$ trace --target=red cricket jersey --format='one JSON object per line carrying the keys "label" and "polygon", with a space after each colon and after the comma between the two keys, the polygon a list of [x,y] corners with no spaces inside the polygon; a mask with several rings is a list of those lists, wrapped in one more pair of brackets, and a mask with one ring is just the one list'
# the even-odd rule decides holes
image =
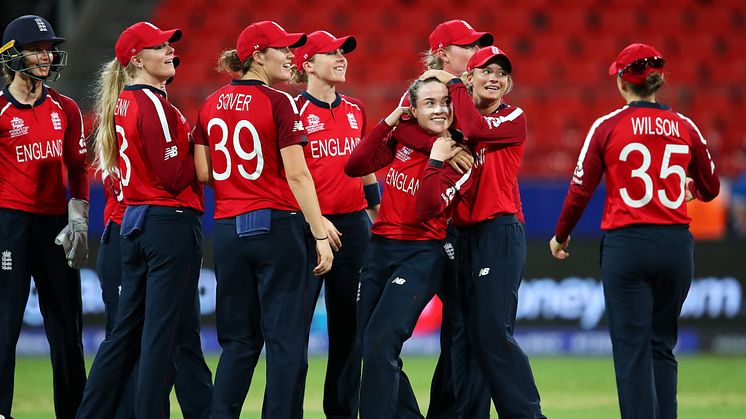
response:
{"label": "red cricket jersey", "polygon": [[126,206],[123,202],[123,197],[121,189],[121,182],[119,178],[118,170],[114,173],[110,173],[106,171],[102,171],[102,183],[104,187],[105,199],[105,206],[103,214],[103,220],[105,226],[110,220],[121,225]]}
{"label": "red cricket jersey", "polygon": [[453,222],[458,227],[471,226],[504,215],[520,213],[522,219],[522,207],[517,186],[517,177],[525,147],[527,124],[525,114],[521,108],[503,104],[488,116],[482,115],[475,106],[472,98],[461,81],[456,79],[448,83],[454,110],[454,123],[464,133],[466,144],[470,146],[475,156],[475,162],[473,168],[473,186],[464,192],[464,197],[458,203],[453,216]]}
{"label": "red cricket jersey", "polygon": [[585,139],[556,230],[557,241],[564,242],[576,224],[602,177],[606,175],[606,199],[601,228],[605,230],[616,229],[635,224],[689,224],[685,200],[685,184],[687,176],[693,178],[695,187],[692,191],[697,198],[704,201],[712,200],[719,193],[719,180],[705,141],[699,130],[690,119],[673,111],[667,106],[649,102],[632,102],[626,106],[596,120]]}
{"label": "red cricket jersey", "polygon": [[[442,240],[445,236],[447,221],[446,215],[442,213],[423,222],[417,215],[417,195],[420,188],[420,184],[429,160],[428,155],[399,144],[393,151],[391,162],[385,177],[385,182],[378,216],[371,229],[371,233],[387,238],[401,240]],[[357,158],[364,154],[372,157],[367,160],[382,164],[383,160],[375,158],[376,154],[385,154],[391,150],[386,140],[393,129],[382,121],[363,140],[359,148],[354,151],[346,168],[347,172],[368,173],[380,168],[365,164],[365,158]],[[430,193],[439,196],[447,191],[438,190],[442,183],[435,182],[436,187]],[[371,144],[382,150],[382,153],[372,153]]]}
{"label": "red cricket jersey", "polygon": [[179,110],[168,101],[165,92],[148,85],[129,85],[120,93],[115,110],[115,125],[119,149],[119,169],[123,202],[127,205],[156,205],[174,207],[186,207],[203,211],[203,193],[202,188],[196,177],[193,154],[190,149],[189,124]]}
{"label": "red cricket jersey", "polygon": [[367,207],[361,179],[344,176],[344,165],[352,152],[366,132],[366,117],[364,107],[359,100],[337,94],[335,101],[330,104],[316,99],[307,92],[303,92],[296,100],[309,143],[304,149],[306,162],[314,180],[319,203],[322,214],[345,214],[362,210]]}
{"label": "red cricket jersey", "polygon": [[286,93],[272,88],[257,80],[234,80],[207,98],[201,106],[194,131],[195,143],[209,145],[213,172],[216,205],[215,219],[234,217],[247,212],[268,208],[287,211],[298,211],[299,207],[287,181],[280,149],[297,144],[305,145],[307,141],[295,101]]}
{"label": "red cricket jersey", "polygon": [[69,181],[71,197],[85,200],[89,199],[89,183],[86,159],[86,146],[81,113],[76,103],[67,97],[43,85],[41,95],[33,106],[19,103],[10,93],[7,87],[0,92],[0,207],[34,213],[52,215],[64,214],[67,210],[67,181]]}

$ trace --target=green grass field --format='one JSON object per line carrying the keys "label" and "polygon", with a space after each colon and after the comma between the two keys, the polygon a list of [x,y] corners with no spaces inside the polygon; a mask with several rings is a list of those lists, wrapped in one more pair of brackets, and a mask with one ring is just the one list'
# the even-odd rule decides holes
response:
{"label": "green grass field", "polygon": [[[534,357],[531,361],[541,395],[544,413],[551,419],[602,419],[619,417],[612,363],[608,358],[554,357]],[[679,364],[679,419],[746,419],[746,358],[698,356],[681,358]],[[21,357],[17,361],[15,399],[13,414],[17,419],[47,419],[54,418],[51,383],[51,368],[47,358],[35,358]],[[424,414],[429,398],[429,383],[436,359],[429,357],[409,357],[404,360],[404,367],[411,380]],[[326,359],[317,357],[310,360],[308,380],[305,401],[305,417],[311,419],[323,418],[322,407],[322,385]],[[264,364],[262,361],[257,368],[255,378],[245,404],[243,418],[259,418],[264,384]],[[172,418],[181,418],[176,399],[172,396]],[[217,358],[213,356],[207,360],[214,372]]]}

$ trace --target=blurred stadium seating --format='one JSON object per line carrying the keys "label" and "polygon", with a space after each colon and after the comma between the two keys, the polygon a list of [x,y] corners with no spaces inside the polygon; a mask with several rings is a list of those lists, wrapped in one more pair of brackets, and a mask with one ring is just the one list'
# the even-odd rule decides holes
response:
{"label": "blurred stadium seating", "polygon": [[389,113],[408,84],[424,69],[418,60],[428,47],[427,36],[439,22],[460,17],[480,30],[493,32],[497,45],[506,50],[513,60],[516,86],[507,101],[525,109],[529,119],[529,140],[521,176],[544,178],[569,176],[586,132],[596,118],[624,104],[611,77],[607,77],[608,66],[620,49],[632,42],[648,42],[659,48],[667,59],[667,86],[660,100],[694,119],[708,140],[723,175],[733,175],[745,169],[733,151],[746,148],[746,18],[746,2],[735,0],[612,0],[530,0],[506,4],[482,0],[362,0],[355,3],[339,0],[287,0],[245,6],[229,0],[162,0],[153,12],[152,21],[162,27],[181,27],[185,32],[184,40],[175,46],[183,61],[170,95],[191,120],[206,96],[229,79],[213,71],[220,50],[234,48],[237,35],[249,23],[267,18],[278,22],[290,31],[311,31],[324,28],[337,35],[356,35],[359,47],[349,58],[348,82],[339,90],[364,100],[371,124]]}

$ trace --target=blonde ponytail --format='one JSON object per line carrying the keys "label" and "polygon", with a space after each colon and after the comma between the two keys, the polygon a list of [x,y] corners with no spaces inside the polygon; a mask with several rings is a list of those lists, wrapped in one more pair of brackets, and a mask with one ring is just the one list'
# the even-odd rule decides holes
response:
{"label": "blonde ponytail", "polygon": [[118,166],[118,144],[115,129],[114,115],[119,95],[129,80],[131,80],[134,73],[133,66],[123,67],[114,59],[101,66],[95,88],[95,122],[94,145],[95,155],[94,168],[108,172],[114,172]]}

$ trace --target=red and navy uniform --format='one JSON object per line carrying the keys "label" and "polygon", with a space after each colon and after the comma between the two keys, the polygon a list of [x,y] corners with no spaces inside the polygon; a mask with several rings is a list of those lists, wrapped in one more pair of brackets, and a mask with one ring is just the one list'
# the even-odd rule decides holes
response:
{"label": "red and navy uniform", "polygon": [[[147,85],[130,85],[120,93],[114,113],[119,155],[119,191],[116,179],[104,182],[110,185],[109,207],[105,212],[112,218],[122,211],[117,197],[120,192],[127,207],[121,219],[121,238],[117,238],[121,249],[121,292],[118,298],[118,308],[113,330],[101,345],[94,361],[78,415],[79,418],[113,418],[125,394],[125,384],[132,375],[137,377],[133,399],[135,416],[168,415],[168,398],[175,379],[179,379],[173,364],[189,366],[189,409],[198,417],[206,418],[209,413],[212,388],[210,372],[204,361],[199,338],[199,313],[197,289],[202,256],[202,236],[200,216],[203,209],[202,190],[195,173],[189,125],[179,110],[168,101],[165,92]],[[109,258],[112,288],[116,282],[116,255]]]}
{"label": "red and navy uniform", "polygon": [[[110,335],[116,323],[119,303],[119,294],[122,282],[121,273],[122,268],[121,247],[121,226],[126,206],[121,200],[121,188],[118,171],[112,174],[102,170],[102,181],[105,196],[104,221],[105,229],[101,238],[96,264],[98,275],[101,285],[106,314],[106,336]],[[181,345],[174,359],[174,368],[182,373],[176,373],[174,385],[184,416],[198,418],[207,417],[211,400],[204,398],[206,377],[209,381],[211,372],[205,364],[199,343],[199,296],[195,294],[195,307],[184,324],[186,328],[185,332],[189,338],[186,343]],[[117,418],[134,418],[134,397],[137,374],[134,374],[129,380],[117,412]],[[201,377],[195,380],[194,376]],[[188,374],[182,371],[190,371]]]}
{"label": "red and navy uniform", "polygon": [[149,86],[141,85],[133,85],[125,88],[118,98],[115,113],[115,122],[119,151],[119,166],[121,189],[124,203],[128,205],[150,205],[191,208],[200,212],[204,211],[202,188],[196,178],[193,162],[190,158],[190,126],[180,111],[167,100],[165,92]]}
{"label": "red and navy uniform", "polygon": [[215,389],[211,411],[211,418],[237,418],[248,391],[254,369],[265,343],[268,363],[264,416],[275,418],[301,417],[307,362],[307,326],[313,310],[308,300],[307,289],[315,261],[314,242],[307,230],[307,225],[287,182],[281,152],[283,148],[306,145],[307,141],[295,101],[286,93],[272,88],[257,80],[234,80],[207,98],[201,107],[194,133],[196,143],[209,146],[213,173],[216,202],[214,259],[217,283],[216,312],[218,340],[223,350],[215,377]]}
{"label": "red and navy uniform", "polygon": [[215,219],[225,219],[256,210],[268,208],[283,211],[298,211],[299,207],[288,185],[280,153],[280,149],[293,145],[304,145],[307,141],[302,125],[298,118],[297,106],[288,94],[272,88],[257,80],[235,80],[208,97],[201,107],[193,134],[196,144],[209,145],[213,172],[215,196]]}
{"label": "red and navy uniform", "polygon": [[[539,395],[527,357],[513,337],[518,291],[522,278],[526,255],[525,233],[523,225],[516,216],[520,210],[520,199],[516,199],[517,175],[525,147],[526,133],[526,116],[521,108],[503,104],[489,115],[482,115],[474,105],[472,98],[459,78],[448,82],[456,124],[463,134],[475,155],[473,186],[465,191],[455,210],[453,221],[458,228],[459,252],[458,277],[466,301],[464,305],[467,333],[488,384],[492,399],[500,416],[542,418]],[[507,364],[512,365],[510,369],[500,367]]]}
{"label": "red and navy uniform", "polygon": [[356,323],[356,298],[360,272],[369,239],[370,220],[364,208],[368,207],[360,177],[348,177],[344,173],[344,166],[352,152],[366,132],[366,115],[364,105],[355,98],[337,94],[334,101],[327,103],[316,98],[306,91],[295,98],[304,128],[308,137],[308,144],[304,149],[305,159],[314,181],[321,212],[341,232],[343,245],[335,254],[332,269],[321,277],[314,277],[309,283],[312,302],[317,300],[323,283],[329,335],[329,354],[324,389],[324,410],[328,417],[343,418],[357,418],[360,380],[361,352]]}
{"label": "red and navy uniform", "polygon": [[685,202],[686,177],[693,178],[689,191],[701,201],[711,201],[719,193],[719,180],[704,138],[691,120],[664,105],[648,102],[631,102],[627,105],[596,120],[585,139],[556,230],[557,241],[564,242],[577,222],[602,177],[606,178],[606,199],[601,228],[606,231],[601,245],[601,268],[622,418],[657,417],[676,418],[677,363],[673,352],[678,336],[678,319],[693,276],[693,240],[688,228],[689,219]]}
{"label": "red and navy uniform", "polygon": [[56,417],[73,418],[81,399],[86,380],[81,339],[82,309],[79,271],[68,267],[63,248],[54,244],[55,237],[67,224],[67,191],[73,198],[88,200],[89,186],[82,118],[77,104],[71,99],[43,85],[39,99],[32,105],[23,104],[14,98],[7,87],[0,92],[0,267],[0,414],[10,418],[13,394],[16,345],[21,329],[32,276],[35,282],[50,348],[54,377],[54,396]]}
{"label": "red and navy uniform", "polygon": [[[354,176],[373,172],[389,164],[379,214],[372,228],[373,235],[360,277],[360,288],[358,302],[358,318],[363,348],[363,368],[360,407],[360,418],[394,418],[398,411],[420,412],[399,357],[403,343],[410,337],[419,315],[438,289],[446,256],[441,243],[446,234],[446,215],[441,211],[430,218],[417,216],[417,202],[423,176],[429,161],[429,156],[388,140],[393,129],[382,121],[366,137],[354,152],[345,168],[348,175]],[[446,175],[454,185],[468,183],[470,171],[462,176],[449,167]],[[440,200],[441,193],[450,196],[450,192],[436,188],[427,191]]]}

